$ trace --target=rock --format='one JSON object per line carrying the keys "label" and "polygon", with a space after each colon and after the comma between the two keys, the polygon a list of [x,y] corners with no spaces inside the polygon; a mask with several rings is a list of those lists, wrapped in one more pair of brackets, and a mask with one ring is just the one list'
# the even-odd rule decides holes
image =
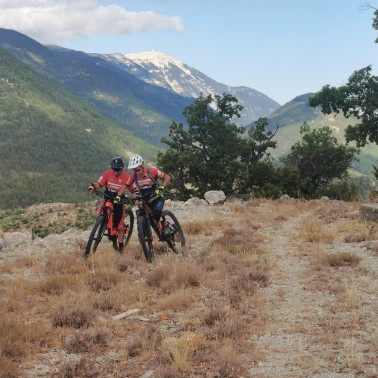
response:
{"label": "rock", "polygon": [[184,206],[187,207],[194,206],[198,206],[207,205],[208,203],[204,200],[197,197],[193,197],[191,198],[185,202]]}
{"label": "rock", "polygon": [[216,191],[212,190],[214,191],[209,191],[205,193],[204,197],[206,201],[210,204],[222,204],[226,201],[226,197],[223,191]]}
{"label": "rock", "polygon": [[360,205],[359,213],[361,218],[365,220],[378,222],[378,204],[374,203],[365,203]]}

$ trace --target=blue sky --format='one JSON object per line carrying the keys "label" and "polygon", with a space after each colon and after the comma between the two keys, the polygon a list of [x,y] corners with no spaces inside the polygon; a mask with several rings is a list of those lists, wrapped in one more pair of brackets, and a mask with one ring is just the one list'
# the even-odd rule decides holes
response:
{"label": "blue sky", "polygon": [[[76,50],[101,53],[134,53],[148,51],[165,52],[195,68],[217,81],[230,86],[248,86],[261,92],[282,104],[301,94],[320,90],[326,83],[336,86],[343,85],[354,71],[368,65],[373,65],[373,73],[377,75],[378,44],[373,43],[378,34],[372,27],[373,9],[362,10],[363,1],[355,0],[123,0],[0,0],[0,27],[14,29],[31,37],[44,44],[55,44]],[[378,0],[370,0],[371,6],[378,7]]]}

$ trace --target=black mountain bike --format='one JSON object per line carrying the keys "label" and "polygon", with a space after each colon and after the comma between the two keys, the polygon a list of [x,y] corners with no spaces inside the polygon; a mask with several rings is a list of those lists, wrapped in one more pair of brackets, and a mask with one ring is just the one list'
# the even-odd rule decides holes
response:
{"label": "black mountain bike", "polygon": [[[104,236],[108,237],[109,240],[113,242],[113,246],[116,245],[118,237],[118,231],[113,226],[114,199],[108,196],[103,192],[96,189],[93,193],[105,199],[105,202],[101,209],[100,213],[97,217],[90,234],[84,253],[84,257],[87,258],[91,252],[96,252],[98,246]],[[124,231],[125,235],[124,242],[124,249],[130,240],[133,231],[134,221],[134,215],[132,209],[128,207],[125,210],[125,224]],[[127,198],[123,196],[122,201],[125,204],[129,203]]]}
{"label": "black mountain bike", "polygon": [[[129,202],[133,202],[137,204],[136,217],[138,234],[138,238],[147,262],[152,263],[154,259],[153,235],[151,229],[152,227],[160,242],[166,242],[172,251],[178,254],[183,254],[185,249],[185,238],[180,224],[175,215],[170,210],[163,210],[161,220],[157,221],[153,218],[152,211],[141,195],[137,195],[133,198],[129,198]],[[169,228],[169,232],[163,234],[163,227],[161,226],[165,220]]]}

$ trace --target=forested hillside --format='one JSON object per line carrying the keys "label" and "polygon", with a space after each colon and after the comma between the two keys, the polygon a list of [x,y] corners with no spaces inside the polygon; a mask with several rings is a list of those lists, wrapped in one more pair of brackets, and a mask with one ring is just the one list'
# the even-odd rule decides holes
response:
{"label": "forested hillside", "polygon": [[65,86],[70,92],[79,97],[89,105],[95,107],[98,112],[115,123],[120,127],[149,142],[161,148],[160,138],[167,133],[169,125],[172,119],[183,121],[182,111],[184,107],[190,103],[192,99],[175,94],[163,88],[142,81],[125,71],[107,63],[103,58],[91,56],[83,52],[62,48],[58,46],[45,46],[30,38],[16,31],[0,28],[0,46],[4,47],[7,51],[45,76],[52,78]]}
{"label": "forested hillside", "polygon": [[[351,118],[347,119],[342,114],[334,115],[324,115],[319,109],[312,107],[308,104],[308,99],[315,93],[308,93],[297,97],[283,106],[268,117],[270,130],[274,130],[278,124],[279,128],[274,139],[277,141],[277,147],[271,154],[276,158],[282,157],[290,152],[290,148],[301,138],[300,133],[300,127],[305,121],[313,128],[318,128],[328,126],[333,130],[333,134],[340,143],[345,143],[345,130],[349,124],[354,125],[357,119]],[[352,175],[364,175],[370,177],[374,177],[373,170],[373,165],[376,165],[378,157],[378,149],[376,144],[369,144],[362,148],[355,162],[351,171]],[[355,146],[355,143],[350,144]]]}
{"label": "forested hillside", "polygon": [[86,190],[88,182],[98,178],[99,174],[108,166],[111,158],[116,155],[127,157],[134,152],[142,154],[148,159],[155,160],[158,148],[140,140],[103,117],[56,82],[40,75],[0,48],[0,155],[1,159],[0,172],[0,191],[2,198],[0,208],[22,207],[38,202],[81,201],[89,198]]}

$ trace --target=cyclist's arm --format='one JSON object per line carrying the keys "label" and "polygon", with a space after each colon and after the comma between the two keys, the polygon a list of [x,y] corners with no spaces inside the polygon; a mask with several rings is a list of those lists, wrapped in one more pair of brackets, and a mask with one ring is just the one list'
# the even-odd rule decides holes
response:
{"label": "cyclist's arm", "polygon": [[162,185],[165,187],[169,184],[170,180],[170,175],[166,174],[164,174]]}
{"label": "cyclist's arm", "polygon": [[126,191],[129,191],[131,194],[130,190],[129,185],[126,184],[122,186],[118,192],[118,195],[121,196],[122,196],[126,194]]}
{"label": "cyclist's arm", "polygon": [[101,186],[98,182],[94,182],[90,184],[89,187],[94,187],[92,188],[97,189],[101,188]]}

